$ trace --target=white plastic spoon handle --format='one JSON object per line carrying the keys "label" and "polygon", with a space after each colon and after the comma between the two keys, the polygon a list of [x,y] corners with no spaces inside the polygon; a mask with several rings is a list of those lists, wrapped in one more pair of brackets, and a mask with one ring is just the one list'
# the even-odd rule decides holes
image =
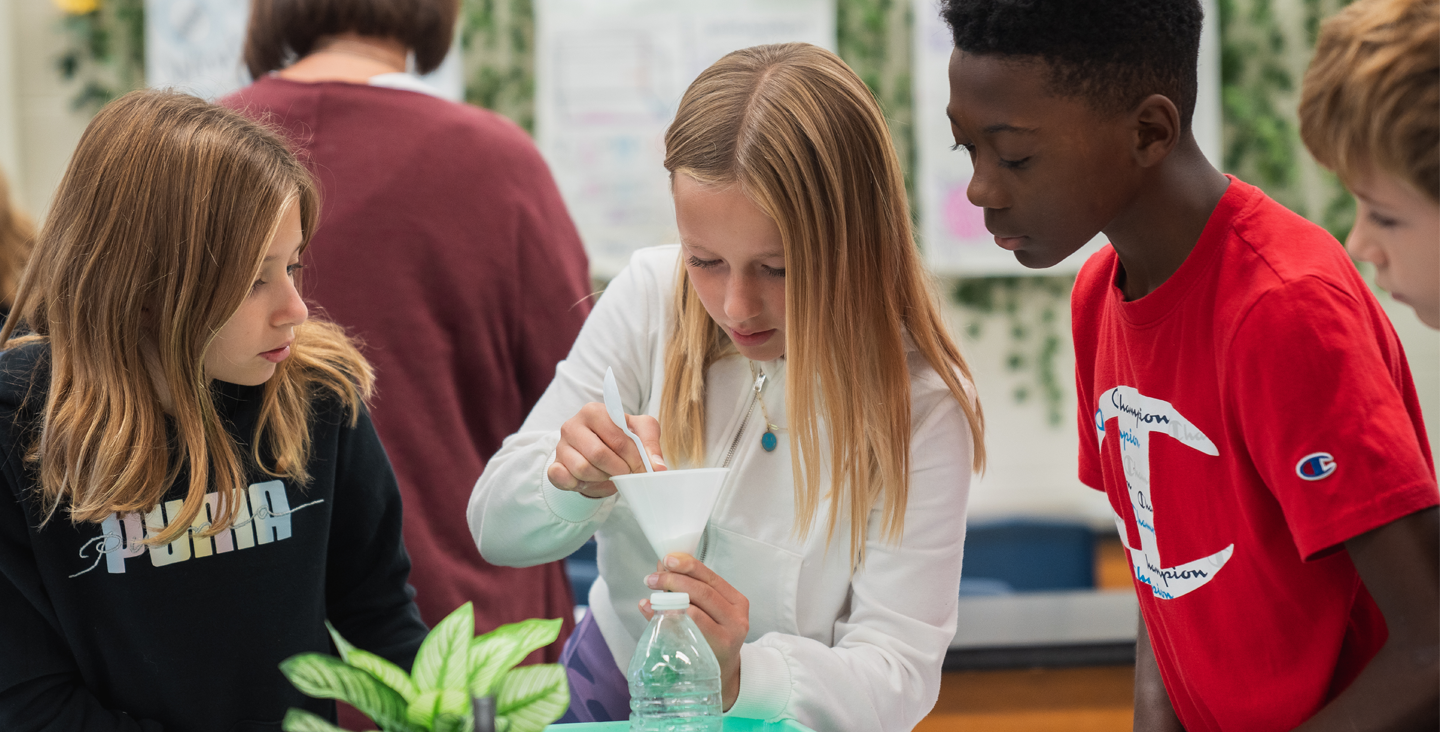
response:
{"label": "white plastic spoon handle", "polygon": [[614,424],[621,429],[623,433],[633,441],[640,453],[646,472],[654,472],[650,459],[640,438],[629,429],[618,390],[618,386],[611,368],[607,367],[604,383],[603,395],[607,413]]}

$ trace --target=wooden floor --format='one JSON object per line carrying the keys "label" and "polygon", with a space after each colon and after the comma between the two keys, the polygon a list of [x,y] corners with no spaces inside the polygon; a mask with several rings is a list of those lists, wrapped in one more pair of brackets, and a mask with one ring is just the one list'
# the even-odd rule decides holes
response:
{"label": "wooden floor", "polygon": [[1131,730],[1133,704],[1133,666],[999,671],[951,672],[944,674],[939,701],[930,715],[915,728],[916,732],[1114,732]]}
{"label": "wooden floor", "polygon": [[[915,728],[915,732],[1119,732],[1132,730],[1133,698],[1133,666],[956,672],[944,673],[939,700],[933,712]],[[1098,542],[1096,556],[1096,584],[1101,589],[1132,588],[1129,562],[1118,539],[1111,538]]]}

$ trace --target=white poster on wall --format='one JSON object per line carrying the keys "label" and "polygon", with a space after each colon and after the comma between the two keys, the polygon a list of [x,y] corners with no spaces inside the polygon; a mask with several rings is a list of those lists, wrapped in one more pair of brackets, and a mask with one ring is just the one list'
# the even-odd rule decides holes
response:
{"label": "white poster on wall", "polygon": [[536,0],[536,136],[583,239],[596,277],[609,278],[622,269],[634,249],[676,242],[674,216],[663,159],[663,137],[686,87],[701,71],[730,51],[759,44],[802,41],[835,50],[835,0]]}
{"label": "white poster on wall", "polygon": [[[968,156],[963,150],[950,150],[954,143],[945,111],[949,96],[947,69],[953,47],[951,32],[940,16],[939,0],[914,0],[913,81],[916,146],[915,190],[918,200],[921,244],[931,270],[943,276],[993,276],[1028,274],[1059,274],[1076,272],[1088,256],[1108,243],[1102,234],[1055,267],[1042,270],[1029,270],[1016,262],[1013,254],[998,247],[985,227],[982,210],[969,202],[966,193],[972,170]],[[1217,0],[1204,0],[1206,22],[1202,36],[1199,65],[1199,87],[1193,127],[1199,146],[1217,168],[1221,161],[1221,125],[1219,99],[1219,52],[1215,26],[1218,22]]]}
{"label": "white poster on wall", "polygon": [[207,98],[216,98],[239,88],[250,80],[239,59],[249,12],[249,2],[233,0],[145,0],[146,83],[150,87],[173,88]]}
{"label": "white poster on wall", "polygon": [[[208,99],[216,99],[249,84],[250,77],[241,60],[250,5],[247,0],[145,0],[146,84],[153,88],[172,88]],[[422,78],[445,98],[458,101],[463,98],[463,72],[458,41],[440,67]]]}

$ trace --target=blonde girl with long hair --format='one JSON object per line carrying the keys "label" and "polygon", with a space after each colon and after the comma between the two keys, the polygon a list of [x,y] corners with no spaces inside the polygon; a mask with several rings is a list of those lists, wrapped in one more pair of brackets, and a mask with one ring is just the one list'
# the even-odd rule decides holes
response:
{"label": "blonde girl with long hair", "polygon": [[86,129],[58,190],[0,339],[0,471],[5,489],[0,511],[0,728],[7,730],[275,730],[291,706],[334,719],[334,702],[306,698],[283,678],[276,664],[297,652],[329,652],[326,619],[357,644],[407,666],[425,633],[406,586],[409,564],[401,540],[399,491],[364,407],[373,385],[370,369],[352,342],[336,326],[310,319],[297,282],[301,256],[315,228],[318,202],[312,179],[275,134],[231,112],[187,95],[142,90],[104,107]]}
{"label": "blonde girl with long hair", "polygon": [[[721,662],[723,707],[732,715],[763,719],[790,718],[822,730],[908,730],[927,714],[937,698],[941,665],[955,625],[969,479],[983,463],[982,418],[965,363],[946,330],[912,238],[904,184],[882,113],[862,81],[833,54],[808,44],[789,44],[737,50],[710,67],[687,89],[665,141],[681,244],[639,251],[606,290],[542,400],[481,475],[469,506],[470,525],[484,558],[498,564],[527,565],[563,557],[596,535],[600,575],[589,595],[589,613],[565,647],[573,694],[568,720],[625,719],[629,709],[623,673],[651,612],[645,599],[654,590],[689,592],[693,616]],[[629,421],[658,466],[731,468],[696,555],[656,557],[609,477],[644,470],[640,454],[599,405],[605,368],[613,367]]]}

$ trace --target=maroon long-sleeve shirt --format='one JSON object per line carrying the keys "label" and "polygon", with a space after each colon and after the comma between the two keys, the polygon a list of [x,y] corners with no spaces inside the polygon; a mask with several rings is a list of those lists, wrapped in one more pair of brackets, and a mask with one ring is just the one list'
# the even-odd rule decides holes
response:
{"label": "maroon long-sleeve shirt", "polygon": [[[424,621],[432,626],[463,602],[474,601],[478,632],[531,617],[564,617],[563,641],[572,627],[572,597],[560,562],[522,569],[492,566],[481,558],[465,522],[467,499],[487,460],[516,429],[551,380],[556,363],[565,356],[590,308],[587,258],[548,169],[529,137],[513,123],[492,112],[410,91],[337,82],[299,83],[273,77],[262,78],[221,103],[284,128],[318,179],[322,195],[321,222],[305,256],[304,286],[307,299],[364,341],[364,351],[379,375],[372,417],[399,479],[404,505],[404,539],[414,565],[410,576]],[[559,643],[545,650],[546,660],[558,659]]]}

